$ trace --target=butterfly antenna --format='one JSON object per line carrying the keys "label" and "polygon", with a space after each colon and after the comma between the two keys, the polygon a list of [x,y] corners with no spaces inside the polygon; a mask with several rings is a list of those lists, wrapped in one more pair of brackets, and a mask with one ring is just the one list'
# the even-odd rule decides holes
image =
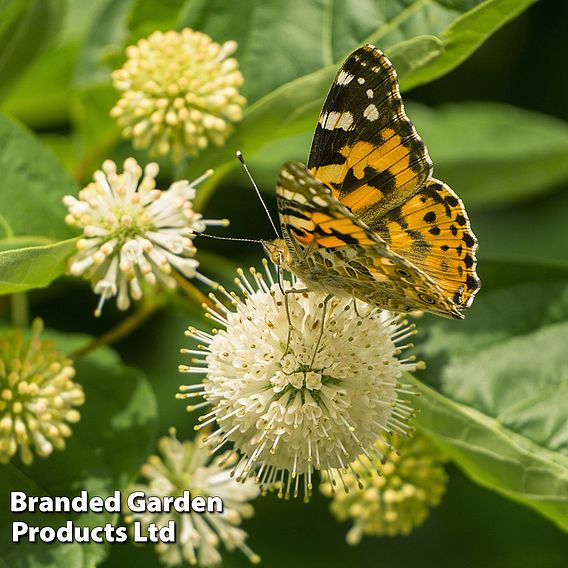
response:
{"label": "butterfly antenna", "polygon": [[247,242],[252,242],[254,243],[263,244],[263,241],[259,240],[246,238],[228,237],[219,236],[215,235],[211,235],[206,233],[194,232],[195,236],[205,237],[218,240],[230,241]]}
{"label": "butterfly antenna", "polygon": [[270,222],[275,233],[278,238],[281,237],[277,228],[270,214],[268,207],[263,199],[260,191],[250,172],[242,154],[241,151],[237,151],[236,155],[243,167],[253,186]]}

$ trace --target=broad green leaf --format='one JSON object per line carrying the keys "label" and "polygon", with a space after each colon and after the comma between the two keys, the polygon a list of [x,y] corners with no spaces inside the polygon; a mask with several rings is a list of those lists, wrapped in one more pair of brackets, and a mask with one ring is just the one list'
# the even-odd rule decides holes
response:
{"label": "broad green leaf", "polygon": [[[283,3],[278,0],[246,0],[231,4],[221,0],[191,0],[179,22],[179,27],[188,26],[206,32],[217,41],[236,40],[240,46],[237,55],[245,76],[245,94],[251,104],[284,84],[328,66],[335,68],[346,55],[361,43],[371,42],[392,54],[396,53],[395,47],[413,40],[403,51],[411,50],[411,69],[404,69],[414,77],[420,73],[421,82],[433,79],[459,64],[492,33],[507,21],[519,14],[537,0],[393,0],[389,2],[349,0],[343,2],[294,0]],[[414,42],[419,36],[429,36],[431,56],[425,57],[423,47],[419,50],[421,66],[415,65],[416,49]]]}
{"label": "broad green leaf", "polygon": [[[9,464],[0,466],[0,495],[4,504],[8,504],[8,493],[12,490],[24,491],[31,495],[61,495],[74,496],[84,489],[92,495],[109,496],[116,490],[123,490],[137,475],[140,466],[154,442],[157,411],[154,395],[143,374],[139,371],[126,367],[115,352],[108,348],[102,348],[76,361],[76,379],[84,387],[86,400],[80,409],[81,421],[76,425],[64,451],[56,451],[48,459],[36,458],[31,466],[23,466],[17,458]],[[117,515],[112,513],[54,514],[34,514],[3,515],[0,521],[0,563],[4,566],[35,566],[81,568],[89,568],[101,562],[108,553],[109,545],[91,544],[11,544],[11,521],[22,520],[34,526],[58,526],[69,518],[79,526],[95,526],[107,523],[119,524]],[[86,336],[67,336],[45,332],[46,336],[53,335],[57,341],[57,348],[69,354],[92,339]]]}
{"label": "broad green leaf", "polygon": [[31,61],[35,58],[50,40],[60,25],[63,4],[61,0],[1,0],[0,5],[0,12],[2,16],[0,20],[0,97],[5,94],[11,82],[17,78]]}
{"label": "broad green leaf", "polygon": [[568,262],[568,247],[566,247],[566,234],[565,223],[568,206],[568,192],[565,185],[557,191],[546,195],[537,200],[492,211],[471,211],[472,224],[480,243],[479,258],[533,258],[538,261],[547,260],[554,260]]}
{"label": "broad green leaf", "polygon": [[186,0],[133,0],[130,10],[128,26],[134,37],[145,37],[156,30],[165,31],[175,29],[179,16],[180,11],[186,2]]}
{"label": "broad green leaf", "polygon": [[72,81],[74,77],[77,58],[87,33],[101,9],[108,0],[66,0],[65,4],[66,8],[60,30],[53,38],[49,45],[23,72],[16,82],[12,84],[9,91],[0,106],[4,110],[29,126],[42,129],[59,125],[68,121],[73,99]]}
{"label": "broad green leaf", "polygon": [[106,0],[103,7],[90,29],[84,46],[79,58],[75,80],[75,103],[73,120],[77,132],[81,155],[75,174],[76,179],[87,180],[91,175],[93,170],[99,167],[104,159],[113,158],[112,149],[121,141],[120,132],[114,120],[109,115],[111,109],[118,99],[118,94],[112,86],[111,77],[112,70],[120,67],[125,57],[125,48],[129,41],[129,31],[127,27],[133,0]]}
{"label": "broad green leaf", "polygon": [[12,87],[0,106],[2,110],[33,128],[46,128],[56,126],[67,121],[71,99],[70,85],[76,54],[76,47],[70,44],[61,46],[57,45],[45,51],[33,64],[28,67],[19,79]]}
{"label": "broad green leaf", "polygon": [[482,288],[464,322],[451,322],[428,317],[420,326],[419,354],[428,368],[418,376],[433,388],[424,387],[417,424],[443,445],[461,468],[476,481],[539,511],[568,531],[568,353],[565,346],[568,333],[568,266],[486,261],[481,268]]}
{"label": "broad green leaf", "polygon": [[[285,3],[274,0],[248,0],[233,4],[217,0],[194,0],[186,3],[178,22],[178,29],[187,26],[203,31],[218,41],[236,40],[240,46],[236,54],[245,76],[244,92],[249,104],[243,120],[237,127],[235,133],[222,148],[211,148],[190,166],[188,177],[197,176],[209,167],[217,169],[219,177],[232,166],[235,150],[239,148],[251,155],[266,143],[314,127],[322,103],[340,63],[351,50],[366,42],[374,42],[392,58],[404,86],[404,79],[433,64],[443,55],[444,35],[462,16],[472,13],[477,6],[494,24],[481,34],[485,37],[524,9],[480,0],[446,2],[431,0],[397,0],[387,3],[368,0],[362,3],[351,0],[340,3],[297,0]],[[110,55],[118,55],[120,42],[124,45],[132,41],[125,24],[136,5],[129,0],[112,3],[97,25],[86,49],[80,82],[85,89],[97,82],[105,83],[110,90],[111,59],[117,67],[119,62]],[[91,123],[106,122],[103,114],[82,101],[83,115],[90,113],[94,117]],[[98,136],[93,137],[82,133],[86,144],[98,149]],[[462,50],[459,56],[450,60],[453,67],[470,53]],[[118,140],[117,131],[109,125],[107,139]],[[178,3],[174,2],[168,6],[168,15],[174,13]],[[435,75],[439,75],[448,64],[438,65]],[[207,197],[208,191],[201,191],[203,201]],[[153,4],[148,0],[144,3],[145,9]],[[138,28],[136,17],[130,24]],[[213,178],[209,186],[216,184],[218,179]]]}
{"label": "broad green leaf", "polygon": [[451,0],[447,2],[439,2],[451,8],[469,9],[440,35],[443,49],[439,56],[421,68],[415,70],[404,79],[403,86],[409,88],[428,82],[446,73],[456,67],[472,53],[491,35],[506,23],[537,2],[537,0],[485,0],[481,2],[466,0]]}
{"label": "broad green leaf", "polygon": [[442,179],[455,189],[468,206],[486,207],[519,201],[536,195],[568,179],[568,124],[555,118],[501,104],[472,102],[449,105],[432,110],[420,105],[408,105],[408,111],[418,131],[427,145],[434,164],[434,175]]}
{"label": "broad green leaf", "polygon": [[76,185],[53,156],[37,139],[33,134],[7,116],[0,114],[0,169],[2,173],[0,180],[0,193],[2,200],[0,227],[0,237],[23,236],[36,236],[63,239],[74,234],[64,222],[66,210],[62,202],[63,195],[77,193]]}
{"label": "broad green leaf", "polygon": [[0,250],[0,295],[22,292],[30,289],[46,287],[55,279],[65,272],[67,258],[72,254],[76,239],[70,239],[51,244],[16,248],[20,241],[8,241],[12,246],[9,250]]}

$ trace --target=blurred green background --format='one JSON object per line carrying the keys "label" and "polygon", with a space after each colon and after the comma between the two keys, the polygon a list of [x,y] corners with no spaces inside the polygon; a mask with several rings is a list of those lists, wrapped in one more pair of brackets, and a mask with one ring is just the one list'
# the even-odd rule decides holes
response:
{"label": "blurred green background", "polygon": [[[568,75],[566,71],[568,2],[541,0],[500,29],[456,69],[442,77],[402,93],[409,112],[433,157],[435,175],[448,182],[465,201],[473,228],[479,239],[479,273],[484,281],[484,266],[499,261],[553,265],[561,272],[568,261]],[[449,465],[450,479],[447,496],[422,527],[406,538],[365,538],[358,547],[349,547],[343,539],[348,527],[337,523],[328,512],[325,499],[317,494],[311,503],[280,501],[273,496],[255,500],[256,517],[244,523],[251,547],[263,557],[263,566],[338,567],[348,563],[389,568],[461,566],[491,568],[565,567],[568,560],[568,538],[557,526],[535,511],[474,483],[457,466]],[[93,51],[85,50],[83,41],[95,45],[106,66],[120,60],[119,18],[112,15],[125,3],[69,2],[78,27],[69,26],[48,57],[39,57],[3,91],[2,110],[31,127],[80,185],[86,183],[103,158],[119,159],[132,153],[129,145],[104,132],[104,116],[116,98],[102,76],[98,84],[91,74]],[[128,365],[144,370],[158,405],[153,433],[139,440],[139,461],[151,450],[156,435],[163,435],[169,426],[176,425],[180,439],[193,436],[194,419],[174,397],[180,381],[176,366],[183,361],[179,351],[187,325],[200,319],[198,307],[173,299],[172,309],[159,313],[129,337],[114,346]],[[31,292],[32,311],[57,331],[100,334],[123,317],[110,304],[99,321],[91,318],[95,299],[86,284],[62,278],[48,289]],[[271,228],[243,172],[236,166],[215,182],[204,209],[206,218],[230,217],[232,226],[223,234],[255,238],[271,238]],[[279,162],[289,159],[306,160],[314,123],[312,119],[297,132],[273,141],[249,155],[249,166],[261,186],[271,212],[277,211],[272,192]],[[257,262],[263,252],[256,245],[199,240],[199,257],[205,272],[229,283],[234,266]],[[101,566],[112,568],[125,565],[158,566],[158,558],[151,549],[122,544],[113,546]],[[182,2],[147,2],[139,2],[138,36],[148,32]],[[431,354],[434,369],[440,369],[431,339],[439,328],[454,338],[455,329],[425,317],[421,352],[426,361]],[[36,466],[35,473],[56,476],[63,459],[57,455]],[[483,324],[484,289],[477,300],[481,305],[463,329],[473,333]],[[79,85],[92,81],[79,98],[71,98],[65,87],[72,72]],[[3,559],[6,566],[46,565],[44,560],[36,564],[12,554]],[[246,559],[238,553],[226,555],[226,566],[248,566]],[[191,174],[206,169],[208,153],[188,167]],[[176,174],[164,160],[162,174],[165,185]],[[566,388],[558,390],[558,401],[567,416]],[[364,10],[368,2],[349,2],[349,10]],[[568,369],[568,355],[558,363],[558,373]],[[436,386],[438,377],[426,373],[426,382]],[[535,287],[533,295],[547,295],[546,287]],[[438,2],[450,8],[468,2]],[[549,283],[560,279],[565,293],[567,280],[550,276]],[[565,326],[557,341],[566,346]],[[559,442],[553,450],[566,453],[566,446]],[[214,3],[219,17],[224,13],[222,3]],[[92,148],[84,141],[91,135],[95,142]],[[90,28],[85,40],[80,25]],[[302,10],[300,1],[289,9]],[[388,2],[374,3],[388,10]],[[78,123],[83,134],[74,136]],[[194,2],[196,12],[205,4]]]}

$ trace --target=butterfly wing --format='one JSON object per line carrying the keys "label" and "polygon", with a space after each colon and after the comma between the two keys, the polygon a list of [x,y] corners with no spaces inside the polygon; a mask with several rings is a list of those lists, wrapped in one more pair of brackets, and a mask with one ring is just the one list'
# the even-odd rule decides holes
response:
{"label": "butterfly wing", "polygon": [[372,231],[335,198],[327,187],[314,177],[298,161],[282,165],[276,191],[281,227],[290,252],[294,260],[291,269],[308,284],[313,283],[339,295],[349,295],[373,305],[396,311],[427,310],[444,316],[463,317],[446,298],[443,292],[428,275],[391,249],[380,235]]}
{"label": "butterfly wing", "polygon": [[432,277],[445,294],[458,308],[468,308],[481,284],[476,273],[476,260],[477,240],[470,227],[468,216],[461,200],[447,185],[437,179],[429,179],[420,191],[400,206],[375,219],[370,225],[370,229],[378,233],[392,250]]}
{"label": "butterfly wing", "polygon": [[369,44],[351,54],[340,69],[323,107],[312,145],[308,168],[315,177],[330,187],[333,194],[351,213],[384,241],[388,248],[420,270],[441,290],[454,311],[469,307],[480,285],[475,269],[477,241],[471,229],[463,203],[447,185],[431,178],[432,166],[426,148],[404,111],[395,70],[381,51]]}
{"label": "butterfly wing", "polygon": [[370,45],[365,45],[352,53],[341,67],[324,104],[314,136],[308,162],[308,170],[318,179],[330,187],[334,195],[357,217],[366,223],[402,203],[417,192],[431,175],[432,165],[425,146],[405,113],[394,68],[380,50]]}

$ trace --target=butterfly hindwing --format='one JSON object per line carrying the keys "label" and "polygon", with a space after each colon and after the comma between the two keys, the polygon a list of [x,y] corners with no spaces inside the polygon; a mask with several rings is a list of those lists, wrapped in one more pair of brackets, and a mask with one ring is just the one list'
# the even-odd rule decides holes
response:
{"label": "butterfly hindwing", "polygon": [[476,259],[477,241],[470,227],[468,216],[461,200],[447,185],[437,179],[430,179],[418,193],[400,206],[377,218],[370,224],[370,229],[378,233],[386,242],[390,249],[402,256],[429,275],[451,300],[460,308],[469,307],[480,285],[476,272]]}
{"label": "butterfly hindwing", "polygon": [[365,222],[399,205],[415,193],[430,176],[432,167],[425,146],[405,113],[394,68],[381,51],[367,44],[351,54],[340,69],[324,104],[314,136],[308,162],[308,170],[318,179],[330,187],[334,195],[359,218]]}

